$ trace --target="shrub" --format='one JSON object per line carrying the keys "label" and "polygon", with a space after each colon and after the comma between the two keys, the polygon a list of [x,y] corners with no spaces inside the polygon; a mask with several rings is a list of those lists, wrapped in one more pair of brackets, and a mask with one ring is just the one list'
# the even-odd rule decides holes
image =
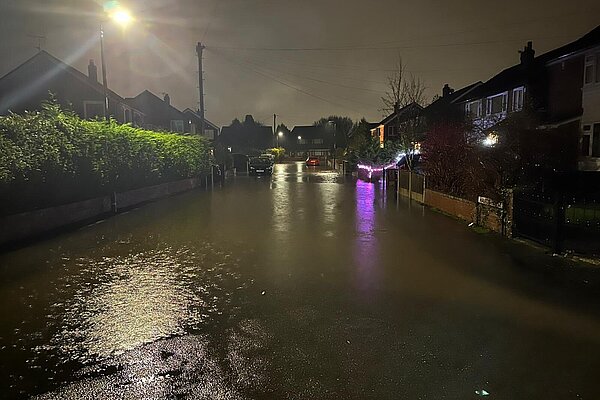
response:
{"label": "shrub", "polygon": [[204,138],[149,131],[126,125],[120,125],[114,121],[92,121],[84,120],[52,103],[46,103],[40,112],[28,112],[23,115],[12,114],[0,118],[0,188],[2,215],[81,200],[114,191],[121,191],[183,178],[195,177],[208,172],[210,165],[210,151],[208,143]]}

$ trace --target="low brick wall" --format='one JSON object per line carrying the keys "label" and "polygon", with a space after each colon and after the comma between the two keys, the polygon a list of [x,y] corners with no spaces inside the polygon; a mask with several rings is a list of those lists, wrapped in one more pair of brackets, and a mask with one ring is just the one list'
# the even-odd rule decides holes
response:
{"label": "low brick wall", "polygon": [[475,203],[470,201],[431,190],[425,188],[425,199],[424,204],[437,209],[446,213],[467,221],[474,222],[476,217],[476,209],[477,207]]}
{"label": "low brick wall", "polygon": [[9,216],[0,219],[0,245],[4,245],[10,243],[32,238],[46,232],[52,231],[65,226],[71,225],[90,220],[106,214],[111,211],[111,200],[110,196],[105,196],[78,202]]}
{"label": "low brick wall", "polygon": [[[0,246],[4,246],[9,244],[34,238],[47,233],[63,228],[97,220],[112,212],[112,195],[105,196],[73,203],[4,217],[0,217]],[[121,210],[171,195],[183,192],[201,186],[201,179],[192,178],[120,193],[115,194],[117,210]]]}

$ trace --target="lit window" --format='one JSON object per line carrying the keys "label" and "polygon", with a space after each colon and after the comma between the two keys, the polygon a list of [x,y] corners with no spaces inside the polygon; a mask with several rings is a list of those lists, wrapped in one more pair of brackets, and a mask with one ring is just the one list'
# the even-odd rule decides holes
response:
{"label": "lit window", "polygon": [[466,103],[465,107],[466,115],[472,118],[477,118],[481,116],[481,102],[479,100],[468,103]]}

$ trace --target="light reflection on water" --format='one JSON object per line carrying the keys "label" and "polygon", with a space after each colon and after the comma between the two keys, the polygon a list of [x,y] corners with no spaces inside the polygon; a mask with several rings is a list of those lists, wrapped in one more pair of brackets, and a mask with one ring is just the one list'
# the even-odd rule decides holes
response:
{"label": "light reflection on water", "polygon": [[56,302],[51,307],[55,332],[50,344],[37,350],[58,352],[66,357],[84,362],[108,357],[159,339],[182,334],[188,330],[196,328],[212,315],[221,314],[225,305],[229,303],[231,291],[245,284],[238,282],[228,289],[223,283],[225,279],[239,281],[236,262],[216,252],[206,244],[202,256],[186,248],[176,250],[169,248],[141,252],[123,256],[107,257],[99,259],[79,259],[78,272],[58,282],[57,293],[61,292],[61,287],[75,287],[75,294],[62,302]]}
{"label": "light reflection on water", "polygon": [[376,203],[375,184],[357,180],[356,185],[356,228],[357,232],[355,244],[353,248],[354,257],[358,268],[356,272],[357,286],[364,291],[368,291],[373,288],[378,282],[378,277],[379,251],[377,239],[375,234],[376,224]]}

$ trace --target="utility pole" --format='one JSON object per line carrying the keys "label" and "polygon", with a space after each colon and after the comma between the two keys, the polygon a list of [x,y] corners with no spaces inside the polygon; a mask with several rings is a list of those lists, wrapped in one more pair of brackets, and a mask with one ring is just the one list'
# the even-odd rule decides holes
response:
{"label": "utility pole", "polygon": [[107,121],[110,121],[109,110],[108,88],[107,77],[106,64],[104,50],[104,27],[102,23],[100,26],[100,44],[101,56],[102,76],[102,80],[104,100],[104,116]]}
{"label": "utility pole", "polygon": [[201,120],[200,133],[202,135],[204,135],[205,127],[205,117],[204,94],[204,90],[203,65],[203,50],[206,48],[198,41],[196,49],[198,59],[199,89],[199,115]]}
{"label": "utility pole", "polygon": [[275,114],[273,114],[273,144],[275,145],[276,136],[277,134],[276,129],[277,131],[276,121],[277,115]]}

